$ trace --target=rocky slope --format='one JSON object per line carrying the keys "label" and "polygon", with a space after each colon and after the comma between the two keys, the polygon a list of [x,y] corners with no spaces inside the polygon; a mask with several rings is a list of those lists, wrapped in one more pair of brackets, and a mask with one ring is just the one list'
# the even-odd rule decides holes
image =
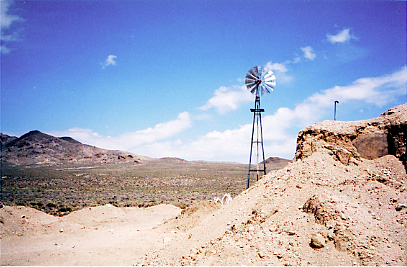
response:
{"label": "rocky slope", "polygon": [[40,164],[75,163],[108,163],[129,162],[138,163],[149,158],[122,151],[115,151],[103,149],[83,144],[70,137],[62,137],[60,138],[45,134],[39,131],[32,131],[18,138],[2,134],[1,137],[1,154],[2,160],[10,163],[23,165]]}
{"label": "rocky slope", "polygon": [[[397,157],[405,148],[405,132],[397,130],[405,127],[407,104],[392,109],[375,119],[357,122],[324,122],[308,127],[299,134],[296,160],[283,169],[271,172],[253,186],[238,196],[229,204],[211,212],[196,225],[186,229],[182,215],[175,220],[175,227],[178,231],[174,238],[166,247],[147,254],[140,263],[158,265],[320,265],[407,265],[407,176],[403,164]],[[381,144],[376,146],[370,141],[370,149],[359,145],[357,140],[365,140],[365,138]]]}

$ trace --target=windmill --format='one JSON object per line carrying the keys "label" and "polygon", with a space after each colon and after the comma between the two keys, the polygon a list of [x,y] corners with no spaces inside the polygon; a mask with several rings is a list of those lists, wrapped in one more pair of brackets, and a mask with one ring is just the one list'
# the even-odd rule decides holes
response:
{"label": "windmill", "polygon": [[[247,72],[245,83],[247,88],[251,93],[255,95],[255,109],[250,109],[253,114],[253,123],[251,139],[251,143],[248,174],[247,183],[247,188],[249,187],[251,172],[256,172],[256,176],[258,181],[261,171],[265,176],[266,172],[266,165],[264,153],[263,138],[262,124],[261,119],[261,114],[265,110],[260,108],[260,97],[266,93],[270,93],[274,88],[276,84],[275,80],[276,78],[272,71],[267,71],[261,66],[255,66]],[[253,152],[253,147],[254,143],[256,150],[256,169],[251,169],[252,156]],[[259,164],[260,148],[263,160],[263,167],[262,170]],[[256,139],[253,138],[256,136]]]}

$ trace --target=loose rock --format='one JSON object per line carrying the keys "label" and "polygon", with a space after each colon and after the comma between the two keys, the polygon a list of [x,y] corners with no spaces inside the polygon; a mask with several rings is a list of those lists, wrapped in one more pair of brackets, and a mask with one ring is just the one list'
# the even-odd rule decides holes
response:
{"label": "loose rock", "polygon": [[314,248],[321,248],[325,246],[325,241],[323,237],[319,234],[313,234],[311,237],[311,239],[310,246]]}

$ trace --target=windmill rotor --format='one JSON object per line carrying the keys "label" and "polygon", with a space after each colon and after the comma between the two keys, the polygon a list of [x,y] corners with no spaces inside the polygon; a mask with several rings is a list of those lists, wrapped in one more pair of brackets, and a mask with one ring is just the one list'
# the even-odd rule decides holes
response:
{"label": "windmill rotor", "polygon": [[252,94],[256,94],[256,96],[264,95],[266,93],[270,93],[274,88],[276,84],[275,79],[276,81],[276,78],[274,74],[271,70],[267,71],[264,67],[260,66],[255,66],[247,73],[245,83],[247,88]]}

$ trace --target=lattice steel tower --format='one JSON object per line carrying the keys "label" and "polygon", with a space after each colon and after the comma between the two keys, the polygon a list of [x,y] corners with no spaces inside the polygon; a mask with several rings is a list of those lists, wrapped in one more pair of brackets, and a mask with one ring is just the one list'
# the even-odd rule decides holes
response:
{"label": "lattice steel tower", "polygon": [[[271,70],[267,71],[262,66],[258,66],[251,68],[246,76],[245,84],[248,90],[253,94],[255,94],[255,109],[250,109],[253,114],[253,123],[251,139],[251,144],[249,162],[249,167],[247,181],[247,188],[249,188],[251,173],[254,172],[256,173],[256,179],[258,180],[261,173],[264,175],[266,174],[266,166],[263,142],[263,134],[262,127],[261,114],[265,110],[260,108],[260,96],[262,96],[266,93],[270,93],[274,88],[276,84],[275,80],[275,76]],[[255,145],[256,151],[256,169],[251,169],[253,149],[253,145]],[[263,159],[263,166],[260,166],[259,161],[261,155]]]}

